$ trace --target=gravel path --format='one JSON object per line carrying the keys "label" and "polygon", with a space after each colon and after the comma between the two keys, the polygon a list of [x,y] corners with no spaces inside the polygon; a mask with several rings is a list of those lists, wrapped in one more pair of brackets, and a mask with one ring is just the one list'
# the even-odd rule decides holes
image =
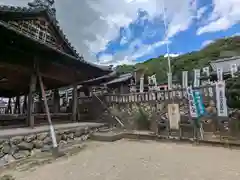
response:
{"label": "gravel path", "polygon": [[110,143],[90,142],[89,147],[78,154],[67,159],[63,159],[56,161],[51,164],[45,165],[32,172],[13,172],[17,180],[99,180],[180,180],[240,180],[240,151],[215,147],[195,146],[183,144],[165,143],[150,141],[138,141],[122,140],[116,142]]}

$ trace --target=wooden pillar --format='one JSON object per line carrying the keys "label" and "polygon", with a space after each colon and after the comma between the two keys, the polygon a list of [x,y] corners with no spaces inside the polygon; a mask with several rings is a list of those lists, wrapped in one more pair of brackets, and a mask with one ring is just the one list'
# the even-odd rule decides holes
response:
{"label": "wooden pillar", "polygon": [[22,108],[22,113],[25,114],[27,110],[27,95],[24,95],[24,100]]}
{"label": "wooden pillar", "polygon": [[17,96],[16,99],[14,107],[14,114],[20,114],[21,113],[20,108],[20,96]]}
{"label": "wooden pillar", "polygon": [[6,110],[6,114],[12,114],[12,109],[11,102],[11,98],[9,98],[8,103],[7,109]]}
{"label": "wooden pillar", "polygon": [[78,100],[77,93],[77,84],[74,84],[72,95],[72,119],[75,123],[77,120],[77,109],[78,102],[77,98]]}
{"label": "wooden pillar", "polygon": [[31,76],[30,83],[28,98],[27,109],[27,117],[28,125],[33,128],[34,126],[34,118],[33,114],[34,108],[34,102],[33,95],[36,89],[36,87],[37,77],[35,72],[33,72]]}

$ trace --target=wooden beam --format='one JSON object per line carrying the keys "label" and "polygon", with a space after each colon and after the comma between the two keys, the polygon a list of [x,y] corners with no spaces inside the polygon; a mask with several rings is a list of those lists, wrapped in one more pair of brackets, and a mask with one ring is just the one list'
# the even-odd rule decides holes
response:
{"label": "wooden beam", "polygon": [[33,113],[34,109],[33,106],[34,108],[33,94],[36,90],[37,77],[35,72],[33,72],[31,76],[31,78],[29,88],[28,100],[27,109],[27,115],[28,125],[33,128],[34,126],[34,118]]}
{"label": "wooden beam", "polygon": [[60,109],[60,97],[58,89],[54,89],[53,94],[53,112],[55,113],[59,113]]}
{"label": "wooden beam", "polygon": [[8,105],[6,109],[6,114],[12,114],[11,100],[11,98],[9,98],[8,101]]}
{"label": "wooden beam", "polygon": [[24,100],[22,108],[22,113],[25,114],[27,110],[27,95],[24,95]]}
{"label": "wooden beam", "polygon": [[20,106],[20,96],[17,96],[16,99],[14,109],[14,114],[20,114],[21,113]]}
{"label": "wooden beam", "polygon": [[[55,64],[50,64],[47,66],[42,68],[42,71],[40,68],[39,72],[41,76],[42,77],[55,80],[61,82],[69,84],[69,83],[71,84],[74,80],[74,74],[73,69],[65,67],[62,65],[54,63]],[[26,67],[16,64],[11,64],[0,62],[0,68],[8,69],[16,73],[23,75],[30,75],[32,72],[32,68],[28,67]],[[66,77],[66,73],[68,74]]]}

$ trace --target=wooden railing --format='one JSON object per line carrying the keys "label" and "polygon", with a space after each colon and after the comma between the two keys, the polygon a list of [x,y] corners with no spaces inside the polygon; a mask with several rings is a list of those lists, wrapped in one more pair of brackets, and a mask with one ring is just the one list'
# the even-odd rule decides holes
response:
{"label": "wooden railing", "polygon": [[[151,92],[138,93],[120,94],[113,94],[105,95],[105,99],[107,103],[123,103],[140,102],[159,101],[163,101],[173,99],[177,99],[181,100],[181,98],[183,98],[187,97],[186,89],[176,89],[172,90],[163,91]],[[207,86],[203,87],[195,88],[201,91],[204,97],[212,97],[213,95],[213,86]],[[211,88],[212,94],[210,93],[209,92],[209,88]]]}

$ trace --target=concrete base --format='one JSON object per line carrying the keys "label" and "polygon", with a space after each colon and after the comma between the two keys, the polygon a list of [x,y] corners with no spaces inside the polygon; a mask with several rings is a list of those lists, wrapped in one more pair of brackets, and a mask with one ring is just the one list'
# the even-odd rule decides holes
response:
{"label": "concrete base", "polygon": [[60,149],[57,147],[53,148],[52,149],[52,155],[54,158],[58,158],[63,156],[66,155],[62,152],[58,150]]}

